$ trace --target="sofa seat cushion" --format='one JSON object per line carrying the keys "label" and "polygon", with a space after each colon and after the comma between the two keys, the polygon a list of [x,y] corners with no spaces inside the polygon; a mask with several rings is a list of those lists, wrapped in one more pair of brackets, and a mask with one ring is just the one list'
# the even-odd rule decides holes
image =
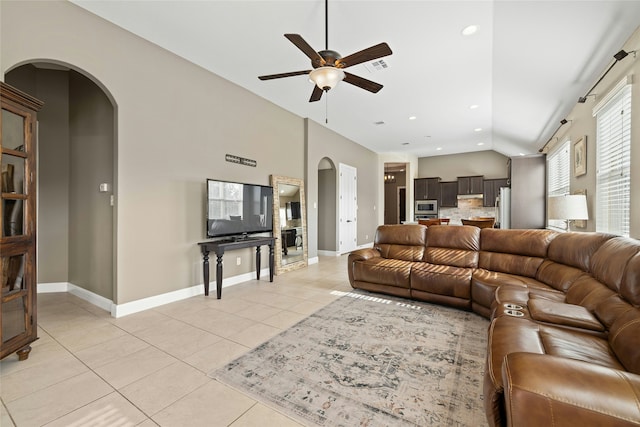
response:
{"label": "sofa seat cushion", "polygon": [[625,370],[624,366],[619,362],[612,350],[606,338],[599,337],[583,332],[579,332],[558,327],[544,325],[540,325],[539,338],[545,350],[545,354],[549,354],[561,357],[588,362],[615,369]]}
{"label": "sofa seat cushion", "polygon": [[478,269],[473,272],[471,284],[471,294],[473,302],[487,308],[491,307],[494,300],[496,289],[502,285],[508,285],[519,286],[527,290],[527,286],[534,288],[551,289],[546,285],[531,277],[521,276],[482,269]]}
{"label": "sofa seat cushion", "polygon": [[374,283],[381,285],[385,285],[409,289],[410,285],[410,273],[412,262],[394,259],[383,258],[379,257],[370,259],[365,261],[356,261],[353,265],[353,276],[355,281]]}
{"label": "sofa seat cushion", "polygon": [[471,268],[454,267],[445,265],[437,265],[424,262],[414,264],[411,271],[411,289],[441,295],[448,296],[470,300],[470,291],[472,272]]}

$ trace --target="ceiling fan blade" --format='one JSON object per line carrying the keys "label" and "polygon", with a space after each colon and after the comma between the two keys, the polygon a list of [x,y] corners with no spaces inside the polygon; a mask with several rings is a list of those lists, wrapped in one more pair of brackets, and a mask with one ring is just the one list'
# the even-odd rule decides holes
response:
{"label": "ceiling fan blade", "polygon": [[383,85],[352,74],[345,72],[345,76],[344,81],[351,84],[371,92],[376,93],[382,89]]}
{"label": "ceiling fan blade", "polygon": [[313,102],[318,101],[320,100],[324,91],[321,89],[316,85],[314,85],[314,88],[311,96],[309,100],[309,102]]}
{"label": "ceiling fan blade", "polygon": [[341,68],[345,68],[365,62],[371,61],[392,54],[390,47],[384,42],[347,56],[336,61],[335,65]]}
{"label": "ceiling fan blade", "polygon": [[308,74],[312,71],[310,70],[303,70],[305,71],[300,71],[284,73],[268,75],[261,76],[257,77],[261,80],[266,80],[275,79],[301,75]]}
{"label": "ceiling fan blade", "polygon": [[284,36],[289,40],[312,60],[312,63],[322,66],[325,64],[325,60],[298,34],[285,34]]}

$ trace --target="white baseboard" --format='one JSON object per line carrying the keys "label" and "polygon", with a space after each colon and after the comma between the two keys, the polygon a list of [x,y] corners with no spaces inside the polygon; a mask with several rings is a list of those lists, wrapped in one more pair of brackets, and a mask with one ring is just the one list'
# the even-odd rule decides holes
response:
{"label": "white baseboard", "polygon": [[53,283],[37,283],[37,293],[48,293],[67,292],[69,288],[70,283],[66,282],[57,282]]}
{"label": "white baseboard", "polygon": [[[322,250],[318,250],[317,253],[321,256],[340,256],[348,253],[352,251],[344,251],[346,252],[336,251]],[[356,247],[356,249],[371,248],[373,247],[373,242],[371,242]]]}
{"label": "white baseboard", "polygon": [[308,258],[308,265],[317,264],[319,261],[319,257],[311,257],[313,258]]}
{"label": "white baseboard", "polygon": [[51,283],[41,283],[37,284],[37,293],[49,293],[68,292],[106,311],[111,311],[112,305],[113,305],[112,301],[95,293],[68,282],[55,282]]}
{"label": "white baseboard", "polygon": [[[65,282],[57,283],[41,283],[36,286],[39,293],[68,292],[95,305],[100,308],[110,312],[113,317],[117,318],[185,299],[195,296],[204,294],[204,284],[195,285],[190,287],[121,304],[115,304],[110,300],[78,286]],[[223,289],[232,286],[254,279],[256,274],[255,271],[227,278],[223,278]],[[216,282],[214,278],[210,283],[210,297],[216,298]],[[268,280],[269,274],[269,268],[260,269],[261,280]]]}
{"label": "white baseboard", "polygon": [[68,292],[98,307],[106,311],[112,311],[113,302],[106,298],[73,284],[69,283],[68,288]]}
{"label": "white baseboard", "polygon": [[320,250],[319,250],[318,251],[318,255],[323,256],[337,256],[341,255],[336,251]]}

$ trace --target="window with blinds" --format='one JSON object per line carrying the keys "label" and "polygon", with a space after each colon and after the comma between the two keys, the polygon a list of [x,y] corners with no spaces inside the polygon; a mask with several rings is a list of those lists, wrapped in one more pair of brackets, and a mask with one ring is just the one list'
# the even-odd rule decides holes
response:
{"label": "window with blinds", "polygon": [[[570,141],[567,140],[551,152],[547,157],[547,197],[564,195],[569,194],[570,188]],[[567,222],[564,220],[548,220],[548,228],[563,230],[567,230]]]}
{"label": "window with blinds", "polygon": [[594,114],[597,119],[597,140],[596,201],[596,231],[611,233],[624,236],[629,236],[630,217],[630,143],[631,111],[631,84],[625,79],[612,90],[611,95],[599,103],[594,109]]}

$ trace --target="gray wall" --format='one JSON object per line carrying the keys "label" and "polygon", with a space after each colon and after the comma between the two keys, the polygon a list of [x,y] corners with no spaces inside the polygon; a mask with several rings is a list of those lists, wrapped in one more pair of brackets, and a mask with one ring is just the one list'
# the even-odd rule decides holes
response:
{"label": "gray wall", "polygon": [[375,231],[378,224],[377,215],[378,208],[377,203],[380,185],[377,165],[378,161],[378,155],[311,120],[305,118],[306,130],[306,162],[308,169],[306,173],[307,195],[309,258],[317,257],[318,239],[318,166],[321,160],[326,157],[332,161],[338,171],[340,162],[355,167],[357,171],[357,202],[358,206],[357,229],[357,244],[361,245],[372,242]]}
{"label": "gray wall", "polygon": [[508,158],[494,151],[489,151],[491,150],[466,153],[419,158],[418,163],[418,178],[437,177],[441,177],[443,181],[451,181],[455,180],[460,176],[467,176],[482,175],[487,179],[507,177],[507,166]]}
{"label": "gray wall", "polygon": [[113,106],[101,90],[87,78],[73,71],[69,71],[69,130],[70,142],[69,205],[69,282],[109,299],[113,299],[113,208],[110,204],[110,193],[98,193],[100,183],[106,183],[113,187],[114,179],[114,115]]}
{"label": "gray wall", "polygon": [[[571,160],[574,155],[574,144],[582,137],[586,137],[587,154],[586,158],[587,164],[586,174],[579,177],[575,176],[572,164],[570,190],[573,193],[579,190],[586,190],[590,218],[587,222],[587,228],[573,228],[578,231],[595,231],[596,151],[596,120],[593,116],[593,107],[620,81],[627,75],[633,75],[631,119],[631,191],[630,224],[630,237],[640,238],[640,175],[640,132],[640,86],[636,78],[640,73],[640,62],[631,55],[617,63],[597,87],[592,91],[595,96],[589,96],[584,104],[578,103],[566,117],[569,122],[560,128],[559,132],[553,137],[547,149],[551,149],[558,142],[571,141]],[[640,49],[640,26],[621,48],[628,52]]]}
{"label": "gray wall", "polygon": [[[205,181],[207,177],[268,185],[270,174],[304,178],[304,120],[219,77],[109,23],[67,2],[33,2],[1,2],[2,18],[0,29],[3,73],[20,64],[43,58],[72,65],[107,89],[108,95],[117,107],[117,175],[116,179],[117,265],[117,292],[115,302],[120,304],[202,283],[201,260],[197,242],[204,239]],[[225,263],[225,277],[253,271],[255,250],[237,251],[243,260],[240,266]],[[250,167],[224,162],[225,153],[255,159],[258,167]]]}
{"label": "gray wall", "polygon": [[337,173],[337,169],[322,169],[318,171],[318,201],[317,205],[318,217],[318,250],[335,251],[338,249],[336,242],[336,214],[337,210],[336,197],[337,183],[336,179]]}

